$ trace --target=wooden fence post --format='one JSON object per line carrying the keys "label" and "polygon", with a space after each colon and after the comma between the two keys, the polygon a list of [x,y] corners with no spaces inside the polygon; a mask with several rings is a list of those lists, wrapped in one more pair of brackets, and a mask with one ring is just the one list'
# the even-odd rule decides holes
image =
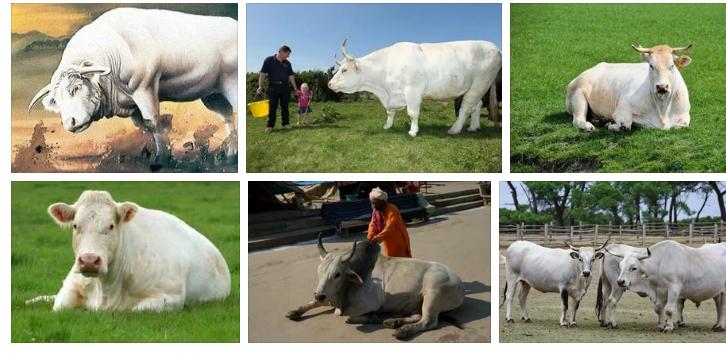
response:
{"label": "wooden fence post", "polygon": [[718,231],[718,224],[714,223],[714,231],[713,242],[715,243],[717,241]]}
{"label": "wooden fence post", "polygon": [[692,221],[689,225],[688,243],[689,245],[692,244],[693,232],[693,226],[694,228]]}
{"label": "wooden fence post", "polygon": [[545,223],[544,226],[544,238],[546,243],[550,243],[551,240],[550,239],[548,234],[549,224]]}
{"label": "wooden fence post", "polygon": [[599,227],[600,226],[596,224],[595,226],[595,230],[594,241],[593,246],[596,246],[598,242]]}
{"label": "wooden fence post", "polygon": [[578,240],[580,240],[581,241],[583,237],[582,233],[582,229],[583,223],[581,222],[579,222],[579,233],[578,233],[579,235]]}
{"label": "wooden fence post", "polygon": [[643,247],[645,246],[646,232],[646,225],[644,222],[642,225],[642,234],[641,243]]}
{"label": "wooden fence post", "polygon": [[666,223],[665,226],[665,239],[668,240],[670,236],[670,228],[669,223]]}
{"label": "wooden fence post", "polygon": [[621,243],[622,243],[622,223],[619,227],[619,233],[618,242]]}
{"label": "wooden fence post", "polygon": [[570,227],[570,235],[569,240],[572,241],[574,236],[574,227],[572,224]]}

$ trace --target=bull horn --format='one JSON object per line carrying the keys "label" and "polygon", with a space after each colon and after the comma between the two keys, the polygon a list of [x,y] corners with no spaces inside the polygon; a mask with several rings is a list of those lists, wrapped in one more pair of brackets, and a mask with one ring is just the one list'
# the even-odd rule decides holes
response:
{"label": "bull horn", "polygon": [[651,256],[651,252],[649,248],[647,248],[646,251],[646,255],[642,255],[638,256],[639,261],[640,260],[643,260],[649,258]]}
{"label": "bull horn", "polygon": [[95,65],[90,65],[92,66],[83,66],[77,71],[82,75],[99,73],[97,74],[101,75],[108,75],[111,71],[112,70],[108,67]]}
{"label": "bull horn", "polygon": [[595,249],[596,252],[601,250],[606,247],[610,240],[610,238],[608,238],[604,244],[600,247]]}
{"label": "bull horn", "polygon": [[339,65],[340,66],[343,64],[338,60],[337,59],[337,54],[334,54],[334,60],[335,64]]}
{"label": "bull horn", "polygon": [[573,246],[567,241],[563,241],[564,244],[571,249],[577,252],[581,251],[580,250],[580,249]]}
{"label": "bull horn", "polygon": [[39,101],[45,96],[50,93],[52,86],[50,83],[38,91],[31,101],[28,107],[28,112],[31,112],[32,109],[36,104]]}
{"label": "bull horn", "polygon": [[607,248],[605,247],[604,249],[607,253],[616,257],[623,258],[624,258],[624,255],[613,252],[612,252]]}
{"label": "bull horn", "polygon": [[354,57],[349,54],[347,50],[347,39],[344,39],[344,40],[341,45],[341,50],[346,59],[350,60],[354,60]]}
{"label": "bull horn", "polygon": [[651,48],[643,48],[643,47],[639,45],[637,46],[633,44],[630,45],[634,48],[633,49],[642,54],[649,54],[653,51],[652,50]]}
{"label": "bull horn", "polygon": [[675,53],[676,53],[688,50],[689,49],[692,47],[692,44],[689,44],[689,45],[685,47],[673,48],[672,47],[672,52]]}
{"label": "bull horn", "polygon": [[340,260],[344,263],[348,263],[353,256],[355,252],[357,245],[357,241],[354,241],[354,243],[350,253],[348,256]]}
{"label": "bull horn", "polygon": [[324,258],[328,253],[324,247],[322,241],[322,233],[321,231],[318,235],[318,250],[321,258]]}

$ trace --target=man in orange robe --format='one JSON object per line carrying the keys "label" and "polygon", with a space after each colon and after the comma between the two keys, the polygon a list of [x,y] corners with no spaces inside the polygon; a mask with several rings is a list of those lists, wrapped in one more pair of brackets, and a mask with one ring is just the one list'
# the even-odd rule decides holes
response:
{"label": "man in orange robe", "polygon": [[387,202],[387,194],[379,188],[374,188],[369,195],[373,209],[372,218],[369,224],[368,235],[368,239],[370,243],[383,243],[383,255],[391,257],[412,257],[409,236],[403,219],[398,208],[391,203]]}

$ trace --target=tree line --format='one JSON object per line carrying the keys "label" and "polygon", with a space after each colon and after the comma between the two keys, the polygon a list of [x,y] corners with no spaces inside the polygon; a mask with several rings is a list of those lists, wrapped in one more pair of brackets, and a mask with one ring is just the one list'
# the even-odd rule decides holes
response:
{"label": "tree line", "polygon": [[[621,224],[698,222],[715,221],[726,221],[726,207],[723,202],[726,191],[726,183],[713,181],[705,182],[548,182],[533,181],[529,182],[507,182],[515,210],[500,208],[500,224],[541,224],[552,223],[563,226],[581,223],[592,224]],[[703,210],[710,198],[715,198],[720,211],[720,217],[701,217]],[[702,199],[700,207],[694,211],[687,203],[687,199],[695,194]],[[679,220],[680,214],[686,214],[687,218]]]}
{"label": "tree line", "polygon": [[[295,77],[298,87],[303,83],[307,83],[312,91],[314,102],[326,102],[331,101],[335,102],[346,101],[358,101],[373,98],[372,94],[364,93],[345,94],[334,92],[328,88],[328,81],[332,78],[335,73],[336,67],[329,67],[326,71],[318,70],[309,70],[296,72]],[[259,72],[248,72],[246,75],[246,94],[247,102],[253,102],[262,99],[256,95],[256,91],[258,86]],[[267,98],[267,83],[265,83],[263,97]]]}

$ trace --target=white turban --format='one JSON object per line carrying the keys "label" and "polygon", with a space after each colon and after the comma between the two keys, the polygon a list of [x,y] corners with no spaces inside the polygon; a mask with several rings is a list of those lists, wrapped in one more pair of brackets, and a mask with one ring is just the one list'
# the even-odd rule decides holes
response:
{"label": "white turban", "polygon": [[369,197],[371,200],[376,199],[380,200],[387,201],[388,196],[387,193],[378,187],[376,187],[370,192]]}

